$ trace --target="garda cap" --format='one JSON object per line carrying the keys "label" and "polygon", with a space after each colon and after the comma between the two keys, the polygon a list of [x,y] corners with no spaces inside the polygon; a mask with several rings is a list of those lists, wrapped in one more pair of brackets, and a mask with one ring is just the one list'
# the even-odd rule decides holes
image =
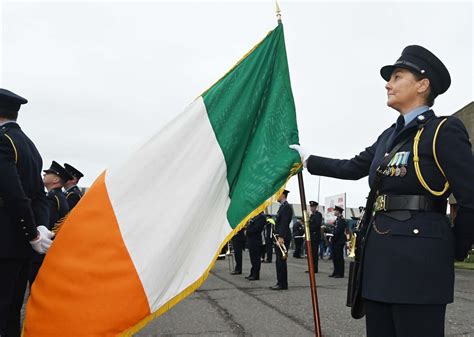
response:
{"label": "garda cap", "polygon": [[1,88],[0,89],[0,110],[14,112],[18,112],[22,104],[26,104],[28,101],[24,98],[8,90]]}
{"label": "garda cap", "polygon": [[313,207],[317,207],[318,206],[318,202],[314,201],[309,201],[310,206]]}
{"label": "garda cap", "polygon": [[58,163],[56,161],[52,161],[52,163],[49,169],[43,171],[43,172],[51,174],[54,174],[58,176],[66,182],[67,181],[72,179],[73,178],[69,172]]}
{"label": "garda cap", "polygon": [[435,55],[425,48],[417,45],[409,45],[402,52],[402,54],[398,60],[392,65],[387,65],[381,68],[380,73],[383,78],[388,82],[393,72],[396,68],[402,68],[407,69],[415,73],[422,75],[430,80],[430,86],[433,92],[436,96],[444,93],[449,87],[451,83],[450,74],[445,66]]}
{"label": "garda cap", "polygon": [[342,207],[336,205],[335,207],[334,205],[334,209],[340,212],[340,213],[344,213],[342,212],[344,211]]}
{"label": "garda cap", "polygon": [[78,180],[84,176],[81,172],[71,165],[64,163],[64,166],[67,172],[68,171],[74,178],[75,176]]}

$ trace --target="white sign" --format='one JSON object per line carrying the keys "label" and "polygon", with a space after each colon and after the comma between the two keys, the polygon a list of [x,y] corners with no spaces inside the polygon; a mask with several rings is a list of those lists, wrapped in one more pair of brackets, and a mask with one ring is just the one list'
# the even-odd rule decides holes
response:
{"label": "white sign", "polygon": [[325,210],[324,217],[325,223],[329,223],[331,224],[335,221],[334,210],[334,206],[338,206],[344,209],[345,212],[346,206],[346,193],[342,193],[337,195],[331,196],[325,198]]}

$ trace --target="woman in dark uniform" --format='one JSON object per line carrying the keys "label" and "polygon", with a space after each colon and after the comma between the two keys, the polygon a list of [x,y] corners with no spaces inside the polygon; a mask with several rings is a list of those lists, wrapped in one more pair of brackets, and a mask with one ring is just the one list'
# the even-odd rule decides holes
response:
{"label": "woman in dark uniform", "polygon": [[[305,149],[298,145],[289,146],[299,152],[303,163],[311,174],[356,180],[369,175],[369,186],[373,187],[376,175],[381,176],[372,218],[365,241],[361,270],[362,297],[366,306],[367,336],[404,336],[431,337],[444,336],[444,328],[446,304],[453,302],[454,284],[454,260],[464,260],[474,240],[474,161],[467,132],[461,121],[454,117],[437,117],[430,108],[434,103],[434,99],[449,88],[451,81],[449,73],[443,63],[431,52],[420,46],[413,45],[405,48],[396,63],[381,68],[381,75],[387,82],[387,105],[400,113],[397,122],[381,134],[375,143],[350,160],[339,160],[310,155]],[[454,194],[459,206],[453,228],[446,216],[447,196]],[[383,170],[375,171],[392,150],[392,157]]]}

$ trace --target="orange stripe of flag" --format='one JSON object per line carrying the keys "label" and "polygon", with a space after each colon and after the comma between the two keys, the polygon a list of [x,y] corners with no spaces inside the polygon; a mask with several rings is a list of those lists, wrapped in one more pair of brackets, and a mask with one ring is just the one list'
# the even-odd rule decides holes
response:
{"label": "orange stripe of flag", "polygon": [[[129,328],[151,313],[143,287],[125,245],[106,189],[104,172],[99,177],[63,225],[46,257],[34,285],[27,306],[24,334],[25,337],[36,337],[113,336]],[[87,246],[81,243],[88,241]]]}

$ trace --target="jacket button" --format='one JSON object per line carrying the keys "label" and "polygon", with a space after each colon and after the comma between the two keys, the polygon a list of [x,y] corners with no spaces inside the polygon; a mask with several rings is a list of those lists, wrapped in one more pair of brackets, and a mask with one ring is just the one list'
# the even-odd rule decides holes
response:
{"label": "jacket button", "polygon": [[25,230],[27,228],[25,227],[21,227]]}
{"label": "jacket button", "polygon": [[23,224],[24,220],[25,219],[20,219],[20,223],[21,221]]}
{"label": "jacket button", "polygon": [[414,229],[413,232],[415,234],[419,234],[419,230],[418,229]]}

